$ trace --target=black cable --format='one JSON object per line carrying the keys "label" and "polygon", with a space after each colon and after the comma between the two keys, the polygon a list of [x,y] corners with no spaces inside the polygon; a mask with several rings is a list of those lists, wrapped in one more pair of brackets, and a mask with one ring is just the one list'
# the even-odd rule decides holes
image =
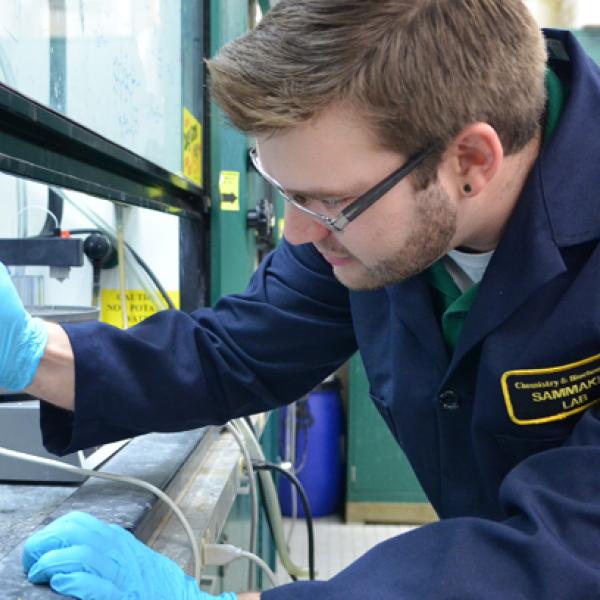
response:
{"label": "black cable", "polygon": [[169,308],[169,309],[176,310],[176,308],[170,297],[156,276],[150,268],[145,262],[129,244],[125,241],[125,246],[131,253],[134,258],[143,269],[148,275],[160,293],[161,293]]}
{"label": "black cable", "polygon": [[[275,536],[273,524],[271,518],[270,512],[264,508],[266,505],[264,486],[260,477],[258,477],[257,480],[259,489],[262,500],[263,510],[273,542],[275,542]],[[298,578],[294,575],[290,574],[291,579],[295,582]]]}
{"label": "black cable", "polygon": [[267,462],[253,462],[253,466],[255,470],[266,470],[275,471],[287,477],[296,488],[301,498],[304,510],[307,527],[308,543],[309,580],[315,580],[314,555],[314,535],[313,520],[309,502],[305,491],[301,483],[296,476],[279,465]]}
{"label": "black cable", "polygon": [[258,438],[256,429],[250,417],[248,416],[242,416],[243,419],[246,423],[256,438],[257,436]]}
{"label": "black cable", "polygon": [[[176,307],[168,294],[161,284],[157,277],[147,264],[131,246],[125,241],[125,246],[130,252],[136,261],[147,274],[164,299],[170,309],[176,310]],[[67,229],[72,234],[89,234],[98,233],[103,235],[107,235],[103,231],[96,229]]]}

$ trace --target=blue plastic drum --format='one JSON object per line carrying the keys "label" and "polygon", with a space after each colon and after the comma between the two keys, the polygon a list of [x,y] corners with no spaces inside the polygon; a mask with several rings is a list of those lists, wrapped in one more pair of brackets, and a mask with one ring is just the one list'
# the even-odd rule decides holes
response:
{"label": "blue plastic drum", "polygon": [[[312,514],[316,517],[334,514],[340,509],[343,498],[344,470],[342,455],[342,438],[344,426],[344,416],[338,381],[334,380],[323,384],[308,395],[308,399],[298,403],[298,418],[296,440],[296,468],[297,476],[304,487],[310,503]],[[282,512],[286,516],[292,516],[292,504],[291,485],[285,477],[279,477],[279,494]],[[287,410],[294,410],[294,406],[282,410],[281,432],[285,432],[285,419]],[[299,495],[297,505],[297,516],[305,516]],[[283,436],[282,455],[286,439]]]}

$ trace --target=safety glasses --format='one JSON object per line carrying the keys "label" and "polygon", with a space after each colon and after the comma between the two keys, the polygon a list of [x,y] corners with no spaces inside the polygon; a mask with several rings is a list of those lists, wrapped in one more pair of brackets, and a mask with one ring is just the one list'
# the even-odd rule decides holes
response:
{"label": "safety glasses", "polygon": [[321,200],[313,200],[296,196],[285,191],[282,186],[263,169],[259,157],[255,148],[251,148],[249,153],[252,164],[258,173],[281,193],[285,200],[304,213],[319,221],[332,231],[339,233],[343,232],[348,225],[413,171],[429,157],[435,151],[435,145],[425,150],[419,152],[408,159],[406,163],[371,188],[347,206],[335,216],[328,216],[309,207],[314,203],[324,205],[331,201]]}

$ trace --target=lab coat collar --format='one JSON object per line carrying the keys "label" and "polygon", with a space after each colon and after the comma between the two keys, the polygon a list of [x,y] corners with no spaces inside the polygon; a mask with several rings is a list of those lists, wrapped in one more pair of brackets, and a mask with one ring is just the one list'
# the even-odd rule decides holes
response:
{"label": "lab coat collar", "polygon": [[564,59],[554,59],[558,70],[568,71],[570,75],[569,95],[561,120],[548,145],[543,148],[538,163],[544,201],[548,215],[553,238],[559,247],[568,247],[600,238],[600,137],[597,125],[600,121],[600,71],[592,59],[586,54],[572,33],[561,31],[547,31],[548,38],[561,42],[569,58],[566,69]]}
{"label": "lab coat collar", "polygon": [[[546,36],[557,45],[554,59],[567,63],[570,74],[570,94],[561,120],[549,144],[543,148],[531,172],[501,241],[490,263],[477,297],[465,322],[464,328],[453,356],[449,357],[440,332],[440,326],[430,304],[426,275],[422,274],[390,288],[388,292],[393,296],[399,315],[448,378],[466,355],[471,350],[536,292],[566,270],[560,248],[600,238],[600,169],[590,156],[600,156],[600,136],[590,136],[590,122],[600,122],[600,78],[598,68],[585,53],[573,35],[562,31],[547,31]],[[561,47],[566,51],[561,58]]]}

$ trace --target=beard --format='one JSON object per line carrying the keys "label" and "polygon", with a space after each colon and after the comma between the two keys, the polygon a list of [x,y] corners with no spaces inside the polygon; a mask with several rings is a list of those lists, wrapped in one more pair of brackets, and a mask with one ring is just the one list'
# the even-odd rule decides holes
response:
{"label": "beard", "polygon": [[394,251],[392,255],[382,259],[372,265],[366,265],[354,257],[352,264],[346,267],[334,268],[334,274],[340,283],[355,291],[365,291],[378,289],[385,286],[401,282],[422,272],[448,251],[457,229],[457,217],[456,210],[449,201],[449,196],[440,185],[433,185],[428,188],[416,193],[414,197],[415,207],[415,222],[403,246]]}

